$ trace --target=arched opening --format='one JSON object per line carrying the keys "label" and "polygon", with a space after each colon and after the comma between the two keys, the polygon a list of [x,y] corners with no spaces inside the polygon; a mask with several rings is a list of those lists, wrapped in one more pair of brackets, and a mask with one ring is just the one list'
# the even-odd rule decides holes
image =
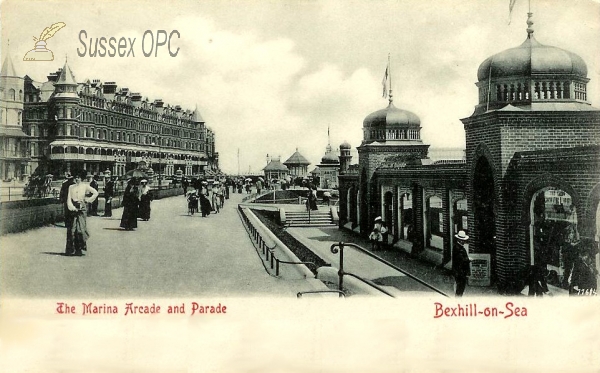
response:
{"label": "arched opening", "polygon": [[477,237],[477,253],[490,254],[491,276],[491,282],[495,281],[496,273],[496,249],[495,240],[496,232],[495,193],[493,172],[490,164],[486,157],[480,157],[477,162],[475,169],[473,184],[473,200],[474,226]]}
{"label": "arched opening", "polygon": [[[541,270],[547,284],[567,290],[578,281],[573,278],[575,263],[582,258],[582,243],[580,239],[576,207],[570,194],[560,188],[552,187],[545,187],[533,194],[530,203],[530,264]],[[595,262],[595,253],[592,261]]]}
{"label": "arched opening", "polygon": [[435,195],[427,199],[426,204],[425,224],[426,246],[432,248],[439,250],[443,250],[444,244],[443,211],[442,200],[439,196]]}
{"label": "arched opening", "polygon": [[453,230],[452,235],[462,230],[468,235],[469,231],[468,222],[467,199],[462,199],[457,201],[453,205]]}
{"label": "arched opening", "polygon": [[414,238],[414,226],[412,198],[410,193],[402,193],[399,197],[399,201],[398,208],[399,212],[398,217],[399,234],[399,238],[410,241]]}
{"label": "arched opening", "polygon": [[[388,239],[395,236],[396,228],[393,223],[393,214],[394,210],[393,201],[393,194],[390,190],[384,194],[384,209],[382,217],[387,226],[388,232],[388,236],[387,234]],[[385,242],[385,244],[389,244],[389,242]]]}

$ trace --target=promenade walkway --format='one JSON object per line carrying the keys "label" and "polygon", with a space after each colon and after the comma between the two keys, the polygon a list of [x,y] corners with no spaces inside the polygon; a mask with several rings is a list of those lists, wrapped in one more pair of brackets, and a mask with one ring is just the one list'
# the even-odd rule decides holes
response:
{"label": "promenade walkway", "polygon": [[112,218],[88,217],[88,226],[91,233],[87,255],[83,257],[63,257],[66,233],[64,226],[49,226],[0,237],[0,291],[4,297],[47,298],[67,297],[106,298],[133,297],[167,297],[256,296],[295,297],[298,291],[314,290],[315,280],[283,280],[270,276],[265,270],[238,215],[237,206],[246,194],[232,194],[221,213],[202,218],[200,214],[188,217],[185,198],[181,196],[157,200],[152,203],[152,218],[148,221],[138,221],[138,229],[130,232],[121,230],[119,226],[122,209],[115,209]]}

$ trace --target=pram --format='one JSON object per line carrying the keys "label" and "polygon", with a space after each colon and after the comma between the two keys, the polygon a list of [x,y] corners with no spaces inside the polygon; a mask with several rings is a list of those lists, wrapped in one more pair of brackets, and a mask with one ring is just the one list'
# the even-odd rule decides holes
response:
{"label": "pram", "polygon": [[194,215],[194,213],[198,211],[198,199],[199,201],[198,195],[194,192],[190,192],[187,197],[188,205],[188,214],[193,215]]}

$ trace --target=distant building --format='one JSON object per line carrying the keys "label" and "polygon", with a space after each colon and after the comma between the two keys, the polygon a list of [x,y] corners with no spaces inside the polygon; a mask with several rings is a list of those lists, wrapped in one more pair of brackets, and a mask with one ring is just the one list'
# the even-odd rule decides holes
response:
{"label": "distant building", "polygon": [[109,170],[114,175],[122,175],[143,161],[157,173],[173,175],[180,169],[185,175],[204,174],[215,174],[219,168],[214,132],[207,127],[198,110],[184,110],[178,105],[169,105],[158,99],[152,101],[124,87],[118,87],[115,82],[102,82],[98,80],[77,81],[69,66],[66,62],[62,69],[48,75],[48,80],[42,83],[36,82],[26,75],[24,79],[24,104],[23,131],[30,136],[30,158],[29,168],[32,172],[60,174],[75,168],[83,168],[96,175]]}
{"label": "distant building", "polygon": [[263,169],[264,175],[266,181],[279,180],[285,179],[288,177],[289,173],[288,169],[285,165],[280,162],[280,158],[272,158],[269,162]]}
{"label": "distant building", "polygon": [[303,155],[299,153],[298,149],[296,149],[295,153],[290,156],[283,164],[288,168],[290,177],[294,178],[299,177],[304,177],[308,175],[308,166],[310,163]]}
{"label": "distant building", "polygon": [[23,130],[23,103],[24,79],[17,74],[15,70],[9,54],[7,53],[0,72],[0,179],[5,180],[21,179],[26,176],[31,174],[29,137]]}

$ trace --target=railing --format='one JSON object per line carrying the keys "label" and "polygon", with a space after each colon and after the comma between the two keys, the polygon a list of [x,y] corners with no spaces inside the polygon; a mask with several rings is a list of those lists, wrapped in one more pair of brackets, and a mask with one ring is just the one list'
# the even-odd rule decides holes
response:
{"label": "railing", "polygon": [[330,248],[331,252],[335,254],[340,253],[340,267],[338,272],[339,278],[339,290],[343,292],[343,276],[346,275],[356,278],[362,281],[391,296],[394,296],[370,281],[362,278],[354,274],[344,271],[344,247],[351,247],[368,256],[400,272],[428,288],[446,297],[450,297],[447,294],[422,280],[409,273],[389,262],[373,254],[367,250],[356,244],[340,242],[336,244],[332,244]]}
{"label": "railing", "polygon": [[335,293],[339,294],[339,297],[345,297],[346,295],[343,291],[331,289],[329,290],[320,290],[308,291],[298,292],[297,294],[297,298],[301,298],[304,294],[308,294],[325,293]]}
{"label": "railing", "polygon": [[319,267],[314,262],[290,261],[282,260],[276,257],[275,252],[278,243],[273,243],[273,247],[269,247],[265,239],[259,229],[256,228],[251,222],[247,215],[239,207],[240,214],[244,222],[246,228],[254,243],[256,243],[257,249],[265,256],[265,260],[269,265],[271,270],[275,270],[275,276],[280,277],[280,264],[299,265],[311,265],[315,270]]}

